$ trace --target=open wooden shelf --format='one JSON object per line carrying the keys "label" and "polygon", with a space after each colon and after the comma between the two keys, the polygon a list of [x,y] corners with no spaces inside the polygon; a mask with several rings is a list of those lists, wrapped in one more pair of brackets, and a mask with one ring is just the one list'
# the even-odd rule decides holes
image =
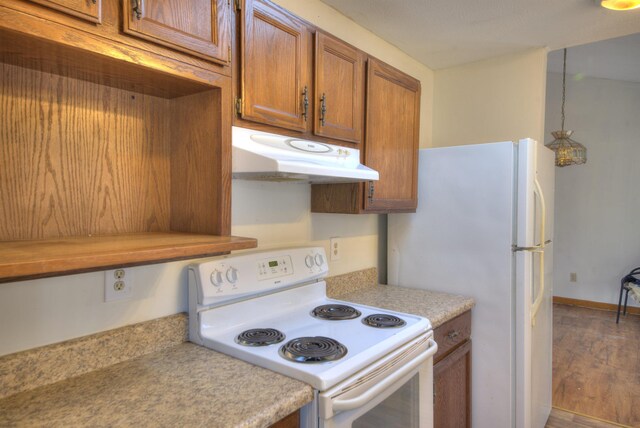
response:
{"label": "open wooden shelf", "polygon": [[110,40],[0,6],[0,283],[201,257],[257,247],[256,239],[229,236],[231,227],[231,79],[212,70],[197,68],[155,53]]}
{"label": "open wooden shelf", "polygon": [[235,250],[254,248],[257,244],[256,239],[239,237],[166,232],[148,232],[84,237],[72,237],[42,240],[12,241],[0,242],[0,282],[4,282],[106,269],[110,267],[138,265],[207,256]]}

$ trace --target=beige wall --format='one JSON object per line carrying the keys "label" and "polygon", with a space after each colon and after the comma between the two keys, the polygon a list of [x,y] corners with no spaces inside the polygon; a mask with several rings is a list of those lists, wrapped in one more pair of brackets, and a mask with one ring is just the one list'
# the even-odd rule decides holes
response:
{"label": "beige wall", "polygon": [[[101,272],[5,284],[0,285],[0,355],[6,354],[180,312],[187,310],[187,279],[184,267],[190,262],[176,262],[133,268],[135,282],[131,300],[103,303],[104,279]],[[354,216],[310,213],[310,186],[306,184],[266,183],[234,180],[232,200],[232,234],[258,238],[260,248],[294,245],[322,245],[328,250],[330,236],[343,237],[343,254],[341,260],[329,263],[330,273],[334,275],[378,265],[379,249],[379,229],[384,226],[377,215]],[[280,3],[307,20],[404,71],[422,81],[422,117],[421,146],[430,145],[432,87],[433,73],[427,68],[317,0],[300,2],[279,0]]]}
{"label": "beige wall", "polygon": [[430,147],[432,134],[433,100],[433,82],[434,72],[397,48],[354,22],[334,9],[318,0],[272,0],[277,4],[324,30],[370,54],[381,60],[386,62],[417,79],[421,81],[421,88],[420,147]]}
{"label": "beige wall", "polygon": [[505,56],[441,70],[435,71],[434,86],[433,146],[438,147],[512,140],[528,137],[543,141],[547,50],[541,48],[514,55]]}

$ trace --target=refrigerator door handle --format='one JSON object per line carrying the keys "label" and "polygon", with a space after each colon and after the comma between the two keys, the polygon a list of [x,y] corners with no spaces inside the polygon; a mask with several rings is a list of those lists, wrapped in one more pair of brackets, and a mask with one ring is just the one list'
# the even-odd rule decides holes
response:
{"label": "refrigerator door handle", "polygon": [[551,242],[549,241],[545,241],[545,233],[546,209],[544,196],[540,185],[536,177],[534,180],[534,193],[540,201],[541,214],[540,225],[540,242],[542,242],[535,251],[540,253],[539,274],[539,291],[537,296],[531,307],[531,322],[532,326],[535,326],[535,318],[544,298],[545,286],[544,276],[545,271],[544,266],[544,249],[546,244]]}
{"label": "refrigerator door handle", "polygon": [[538,244],[534,246],[526,247],[522,247],[514,245],[512,245],[512,251],[516,252],[521,251],[542,252],[544,249],[544,247],[552,242],[552,240],[547,240],[542,244]]}

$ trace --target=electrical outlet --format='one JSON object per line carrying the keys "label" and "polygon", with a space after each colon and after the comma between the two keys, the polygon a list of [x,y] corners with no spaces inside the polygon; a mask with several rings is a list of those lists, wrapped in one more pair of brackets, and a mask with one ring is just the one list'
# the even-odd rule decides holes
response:
{"label": "electrical outlet", "polygon": [[334,238],[330,238],[330,259],[331,261],[335,261],[340,260],[341,256],[342,246],[342,242],[341,238],[337,237],[332,237]]}
{"label": "electrical outlet", "polygon": [[131,298],[133,281],[133,270],[121,268],[119,269],[105,271],[105,291],[104,296],[105,302],[108,302],[118,300],[125,300]]}
{"label": "electrical outlet", "polygon": [[577,282],[577,273],[573,272],[571,272],[570,275],[570,282],[575,282],[573,283]]}

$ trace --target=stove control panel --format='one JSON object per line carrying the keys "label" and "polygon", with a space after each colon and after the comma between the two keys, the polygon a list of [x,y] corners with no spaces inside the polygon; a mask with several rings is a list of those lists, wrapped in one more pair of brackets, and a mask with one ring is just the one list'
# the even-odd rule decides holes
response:
{"label": "stove control panel", "polygon": [[268,258],[258,261],[257,265],[258,277],[261,280],[270,279],[294,274],[291,256],[287,255],[275,258]]}
{"label": "stove control panel", "polygon": [[190,302],[193,294],[197,299],[197,304],[207,306],[219,304],[229,300],[233,300],[259,294],[263,294],[280,288],[293,286],[321,279],[328,274],[328,266],[325,251],[323,247],[305,247],[297,248],[246,253],[238,255],[230,255],[214,258],[199,264],[189,265],[189,284]]}

